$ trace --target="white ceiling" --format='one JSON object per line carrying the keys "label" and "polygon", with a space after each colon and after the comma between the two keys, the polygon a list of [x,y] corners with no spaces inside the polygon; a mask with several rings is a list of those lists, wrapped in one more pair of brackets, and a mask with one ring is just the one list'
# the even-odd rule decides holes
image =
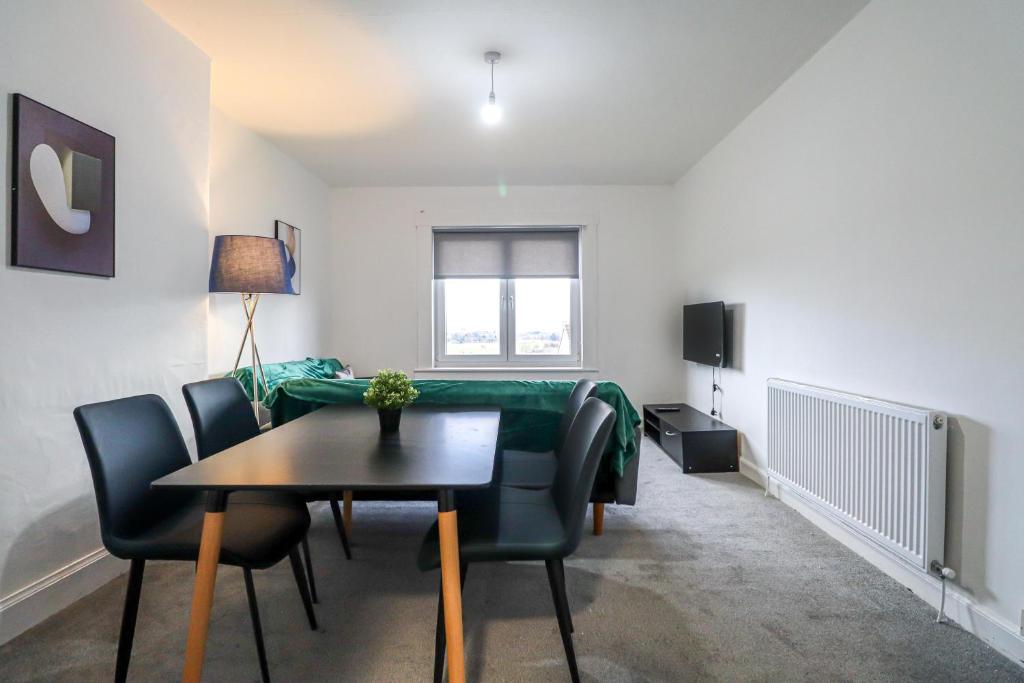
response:
{"label": "white ceiling", "polygon": [[[334,186],[585,184],[658,184],[674,182],[860,10],[866,0],[362,0],[146,0],[160,14],[212,57],[213,103],[235,119],[266,136]],[[490,48],[505,54],[496,71],[496,93],[506,115],[503,124],[491,129],[482,124],[478,113],[489,89],[489,71],[481,55]]]}

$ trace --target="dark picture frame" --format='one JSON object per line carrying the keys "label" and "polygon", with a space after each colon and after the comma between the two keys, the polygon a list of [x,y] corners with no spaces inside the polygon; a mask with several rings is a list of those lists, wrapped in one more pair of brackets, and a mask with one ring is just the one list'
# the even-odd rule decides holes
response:
{"label": "dark picture frame", "polygon": [[12,160],[10,262],[11,266],[113,278],[115,274],[115,137],[21,94],[12,97]]}
{"label": "dark picture frame", "polygon": [[294,295],[301,295],[301,272],[302,268],[301,247],[302,238],[300,229],[281,220],[275,220],[275,237],[285,243],[286,255],[288,259],[289,275]]}

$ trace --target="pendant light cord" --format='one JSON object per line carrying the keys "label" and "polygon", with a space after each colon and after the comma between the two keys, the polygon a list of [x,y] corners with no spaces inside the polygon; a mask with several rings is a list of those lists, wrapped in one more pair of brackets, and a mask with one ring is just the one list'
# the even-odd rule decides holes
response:
{"label": "pendant light cord", "polygon": [[490,93],[493,97],[494,93],[494,70],[495,62],[491,60],[490,64],[491,68],[491,86]]}

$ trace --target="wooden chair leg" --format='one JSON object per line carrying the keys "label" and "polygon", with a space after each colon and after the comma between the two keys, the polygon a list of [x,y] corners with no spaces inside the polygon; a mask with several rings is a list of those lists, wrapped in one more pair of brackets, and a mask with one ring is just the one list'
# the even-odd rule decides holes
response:
{"label": "wooden chair leg", "polygon": [[593,505],[593,531],[594,535],[599,536],[603,534],[604,520],[604,510],[605,504],[601,502],[595,502]]}
{"label": "wooden chair leg", "polygon": [[342,516],[337,496],[330,496],[330,504],[336,527],[347,559],[352,559],[351,551],[348,537]]}
{"label": "wooden chair leg", "polygon": [[304,537],[301,543],[303,552],[303,557],[312,601],[315,605],[319,602],[317,593],[315,580],[312,565],[311,555],[307,537]]}
{"label": "wooden chair leg", "polygon": [[262,679],[263,683],[269,683],[270,679],[261,624],[251,570],[245,567],[243,571],[248,602],[254,634]]}
{"label": "wooden chair leg", "polygon": [[560,632],[571,676],[573,683],[579,683],[580,679],[573,645],[571,627],[564,586],[561,580],[561,575],[556,565],[556,561],[549,560],[545,562]]}
{"label": "wooden chair leg", "polygon": [[126,681],[130,661],[141,591],[145,560],[139,559],[132,559],[130,569],[118,645],[115,674],[115,683],[122,683]]}
{"label": "wooden chair leg", "polygon": [[[446,645],[446,639],[444,621],[444,608],[443,581],[439,581],[439,594],[435,640],[434,683],[443,683],[445,663]],[[468,568],[468,564],[460,564],[460,590],[464,588]]]}
{"label": "wooden chair leg", "polygon": [[318,627],[314,611],[299,554],[298,547],[290,549],[289,556],[293,572],[303,603],[309,622],[311,629],[315,631]]}

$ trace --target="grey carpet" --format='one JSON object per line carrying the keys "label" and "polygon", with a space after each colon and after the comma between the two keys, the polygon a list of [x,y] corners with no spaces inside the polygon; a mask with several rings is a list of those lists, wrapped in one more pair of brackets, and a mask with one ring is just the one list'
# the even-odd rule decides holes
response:
{"label": "grey carpet", "polygon": [[[909,680],[1024,681],[1024,671],[957,627],[935,624],[933,609],[739,475],[686,476],[651,443],[643,447],[639,506],[608,509],[604,537],[585,536],[580,550],[567,564],[567,584],[576,627],[575,642],[583,678],[589,681],[676,681]],[[418,573],[413,562],[419,539],[436,514],[431,504],[356,504],[353,562],[345,562],[326,506],[315,507],[311,541],[321,603],[316,607],[322,631],[308,630],[287,562],[255,576],[271,669],[275,681],[430,681],[438,576]],[[468,675],[472,681],[568,681],[568,676],[542,564],[473,566],[464,599]],[[0,681],[98,681],[112,678],[125,578],[114,581],[0,649]],[[153,563],[147,568],[130,679],[171,682],[180,676],[192,575],[192,565]],[[224,568],[219,575],[205,673],[209,681],[256,681],[259,677],[240,569]]]}

